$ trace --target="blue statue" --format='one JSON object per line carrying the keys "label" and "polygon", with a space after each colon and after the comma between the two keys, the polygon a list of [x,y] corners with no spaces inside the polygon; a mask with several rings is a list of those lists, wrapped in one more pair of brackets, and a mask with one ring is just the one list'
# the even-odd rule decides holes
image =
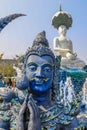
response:
{"label": "blue statue", "polygon": [[24,78],[23,76],[24,81],[22,80],[17,83],[18,88],[21,89],[25,89],[29,90],[26,92],[28,92],[21,108],[19,114],[17,121],[17,126],[16,130],[74,130],[75,128],[79,130],[81,128],[76,118],[76,114],[78,114],[79,107],[74,101],[73,106],[71,109],[66,109],[69,110],[67,114],[65,110],[65,109],[58,104],[58,72],[60,63],[60,59],[58,58],[59,57],[55,58],[54,54],[49,47],[49,44],[47,40],[45,35],[45,31],[44,31],[40,33],[36,36],[36,37],[31,48],[28,49],[26,55],[25,54],[24,68],[25,72],[24,73]]}

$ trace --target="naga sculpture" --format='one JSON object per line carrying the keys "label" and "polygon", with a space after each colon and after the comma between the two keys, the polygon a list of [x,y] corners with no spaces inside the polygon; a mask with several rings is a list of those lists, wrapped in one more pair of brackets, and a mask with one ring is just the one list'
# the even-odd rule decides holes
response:
{"label": "naga sculpture", "polygon": [[15,19],[21,16],[26,16],[23,14],[14,14],[7,16],[3,18],[0,18],[0,32],[1,32],[3,28],[4,30],[4,26],[5,28],[6,26],[7,25]]}

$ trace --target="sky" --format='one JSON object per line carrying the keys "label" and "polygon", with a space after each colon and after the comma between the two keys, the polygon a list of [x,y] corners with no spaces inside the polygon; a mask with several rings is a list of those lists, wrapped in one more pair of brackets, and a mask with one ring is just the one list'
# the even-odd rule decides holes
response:
{"label": "sky", "polygon": [[60,2],[63,10],[66,11],[72,15],[73,21],[72,27],[67,31],[67,36],[73,43],[74,52],[76,52],[78,57],[79,58],[87,63],[87,19],[87,0],[0,0],[0,18],[7,16],[11,14],[20,13],[26,14],[27,16],[20,17],[16,19],[10,23],[4,28],[0,34],[0,53],[4,53],[4,58],[14,58],[16,54],[19,55],[20,55],[24,54],[29,46],[31,46],[34,39],[38,33],[43,31],[44,29],[46,32],[46,36],[49,42],[51,48],[53,51],[53,41],[54,37],[58,36],[58,32],[51,24],[51,20],[53,16],[57,11],[58,13]]}

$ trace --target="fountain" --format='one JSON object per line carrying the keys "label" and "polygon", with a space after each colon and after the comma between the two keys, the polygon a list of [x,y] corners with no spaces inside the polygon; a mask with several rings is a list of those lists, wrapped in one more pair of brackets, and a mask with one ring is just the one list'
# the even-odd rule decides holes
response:
{"label": "fountain", "polygon": [[86,78],[84,83],[83,86],[83,91],[82,100],[82,104],[85,104],[87,109],[87,78]]}
{"label": "fountain", "polygon": [[74,89],[74,85],[72,84],[71,77],[67,77],[64,88],[64,104],[66,107],[67,103],[70,103],[71,104],[73,100],[73,99],[77,98],[75,96]]}
{"label": "fountain", "polygon": [[80,103],[81,109],[80,107],[80,112],[77,116],[77,118],[80,124],[82,124],[87,127],[87,78],[86,78],[84,83],[83,86],[81,96],[81,105]]}
{"label": "fountain", "polygon": [[61,101],[59,101],[61,104],[62,106],[64,102],[64,90],[63,92],[64,88],[64,81],[62,79],[59,84],[59,100]]}

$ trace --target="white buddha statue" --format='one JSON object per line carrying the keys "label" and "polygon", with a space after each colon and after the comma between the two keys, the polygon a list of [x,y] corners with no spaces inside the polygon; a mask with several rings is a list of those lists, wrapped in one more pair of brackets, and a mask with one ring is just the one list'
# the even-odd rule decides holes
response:
{"label": "white buddha statue", "polygon": [[53,48],[56,56],[57,55],[61,55],[62,59],[61,60],[61,66],[65,66],[70,67],[78,68],[82,69],[85,65],[85,62],[81,60],[78,58],[77,59],[77,54],[73,52],[73,46],[72,42],[69,38],[68,39],[66,35],[67,31],[69,28],[70,27],[72,26],[72,21],[73,21],[71,16],[70,14],[66,12],[61,9],[61,5],[60,7],[60,9],[52,18],[52,24],[54,27],[55,28],[58,30],[59,36],[55,37],[53,41]]}
{"label": "white buddha statue", "polygon": [[59,37],[55,37],[54,40],[53,45],[54,43],[54,50],[57,54],[58,56],[58,52],[62,57],[62,58],[67,59],[73,59],[71,60],[76,59],[77,54],[75,53],[73,53],[73,48],[72,41],[68,38],[66,36],[67,29],[65,25],[61,25],[61,27],[60,25],[58,29],[59,35]]}

